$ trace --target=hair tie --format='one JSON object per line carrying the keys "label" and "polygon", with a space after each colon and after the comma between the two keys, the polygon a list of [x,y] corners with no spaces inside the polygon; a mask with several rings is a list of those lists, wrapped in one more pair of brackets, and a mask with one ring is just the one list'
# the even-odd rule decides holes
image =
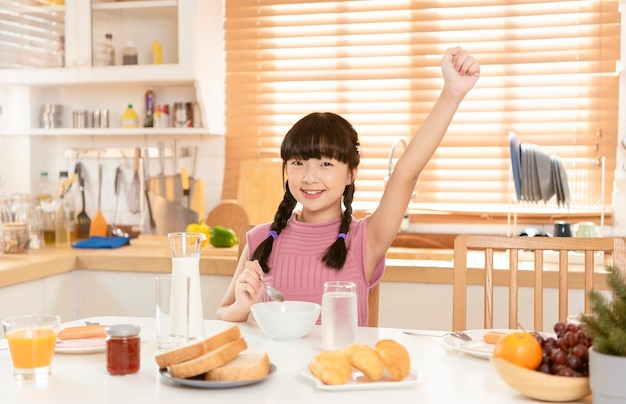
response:
{"label": "hair tie", "polygon": [[268,232],[268,236],[270,236],[274,239],[272,240],[276,240],[278,234],[277,233],[275,230],[272,230]]}
{"label": "hair tie", "polygon": [[345,240],[346,240],[346,234],[344,233],[340,233],[338,234],[337,235],[338,240],[340,238],[341,238]]}

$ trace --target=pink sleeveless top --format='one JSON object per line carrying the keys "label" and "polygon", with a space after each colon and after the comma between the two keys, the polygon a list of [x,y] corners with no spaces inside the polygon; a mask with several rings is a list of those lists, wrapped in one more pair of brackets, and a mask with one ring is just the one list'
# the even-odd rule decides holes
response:
{"label": "pink sleeveless top", "polygon": [[[327,248],[336,240],[341,219],[326,224],[313,224],[297,222],[293,214],[285,227],[274,242],[268,262],[270,272],[264,275],[265,284],[274,286],[284,294],[286,300],[310,301],[321,305],[324,281],[351,281],[356,283],[357,293],[359,326],[366,326],[368,317],[368,295],[372,287],[379,283],[384,273],[385,263],[384,257],[376,266],[371,281],[367,283],[364,272],[364,254],[367,219],[352,220],[346,241],[348,255],[343,268],[338,271],[328,267],[321,260]],[[268,237],[270,222],[255,227],[246,234],[250,257],[260,243]],[[265,294],[263,300],[270,300]]]}

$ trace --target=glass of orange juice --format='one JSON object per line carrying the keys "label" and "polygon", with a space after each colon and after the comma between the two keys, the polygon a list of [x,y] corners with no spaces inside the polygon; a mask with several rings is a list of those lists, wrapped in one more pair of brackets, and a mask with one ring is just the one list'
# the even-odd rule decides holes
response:
{"label": "glass of orange juice", "polygon": [[54,353],[58,332],[60,328],[60,317],[53,315],[21,315],[5,318],[2,322],[10,353],[13,369],[13,377],[18,380],[42,380],[47,379],[51,372],[51,364]]}

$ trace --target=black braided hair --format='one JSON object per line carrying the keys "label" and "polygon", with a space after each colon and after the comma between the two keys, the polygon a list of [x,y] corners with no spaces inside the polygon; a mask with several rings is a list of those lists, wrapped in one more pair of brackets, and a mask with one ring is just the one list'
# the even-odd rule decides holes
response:
{"label": "black braided hair", "polygon": [[[277,235],[284,229],[297,203],[297,202],[289,190],[288,184],[285,184],[285,192],[284,197],[280,204],[270,227],[270,231],[275,231]],[[260,243],[251,256],[250,260],[258,260],[265,274],[269,272],[269,267],[267,264],[268,259],[273,247],[274,238],[272,236],[268,236],[264,241]]]}
{"label": "black braided hair", "polygon": [[[321,113],[317,112],[302,117],[286,134],[281,145],[281,157],[283,161],[283,176],[287,161],[294,158],[301,160],[328,158],[332,158],[347,164],[350,170],[356,169],[360,162],[360,146],[357,133],[351,124],[339,115],[328,112]],[[269,230],[279,235],[286,225],[297,203],[285,181],[285,195],[278,208]],[[347,249],[344,237],[338,237],[325,252],[322,260],[328,267],[339,270],[343,267],[347,257]],[[353,183],[345,187],[343,195],[344,213],[337,233],[347,235],[352,219],[352,205],[355,188]],[[271,269],[266,265],[273,246],[274,237],[270,235],[258,246],[251,256],[251,260],[258,259],[263,270],[266,274]]]}

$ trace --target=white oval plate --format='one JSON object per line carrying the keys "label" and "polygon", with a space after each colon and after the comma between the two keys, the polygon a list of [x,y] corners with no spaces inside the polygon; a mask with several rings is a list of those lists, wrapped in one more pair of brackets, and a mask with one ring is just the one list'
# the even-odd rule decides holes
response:
{"label": "white oval plate", "polygon": [[208,381],[201,378],[200,377],[183,379],[179,378],[175,378],[171,376],[168,369],[160,369],[161,376],[165,379],[181,385],[192,387],[208,389],[216,389],[240,387],[261,382],[274,373],[277,369],[275,365],[271,364],[269,372],[267,376],[259,379],[240,381]]}
{"label": "white oval plate", "polygon": [[106,348],[106,343],[105,338],[91,338],[87,339],[58,340],[54,351],[59,354],[87,354],[105,352]]}
{"label": "white oval plate", "polygon": [[493,356],[493,352],[496,345],[487,343],[483,340],[484,335],[491,331],[509,333],[521,330],[503,329],[478,329],[476,330],[468,330],[464,332],[473,339],[470,341],[465,341],[453,336],[449,334],[444,337],[444,343],[454,350],[461,352],[483,359],[488,359]]}

